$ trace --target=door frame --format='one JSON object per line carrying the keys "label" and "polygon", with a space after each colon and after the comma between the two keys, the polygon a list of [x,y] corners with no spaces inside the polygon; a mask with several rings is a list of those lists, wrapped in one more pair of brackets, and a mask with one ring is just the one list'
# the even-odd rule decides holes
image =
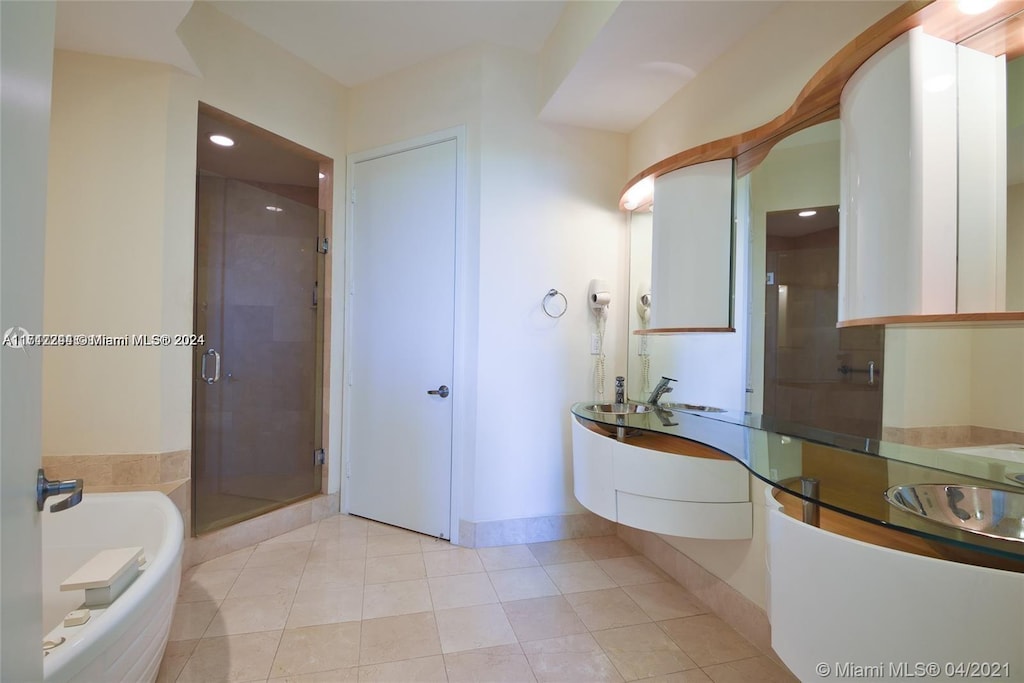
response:
{"label": "door frame", "polygon": [[468,232],[466,222],[466,126],[460,125],[413,138],[347,155],[345,255],[345,294],[342,408],[341,426],[342,484],[342,511],[348,513],[351,470],[351,441],[346,425],[350,423],[353,397],[351,390],[352,307],[347,304],[353,295],[354,271],[352,264],[355,226],[353,196],[356,164],[452,140],[456,141],[456,171],[454,307],[451,448],[450,497],[450,542],[457,545],[459,541],[459,523],[461,516],[463,462],[470,440],[465,433],[475,390],[475,367],[468,361],[476,356],[470,346],[471,317],[476,298],[476,288],[469,287],[471,268]]}

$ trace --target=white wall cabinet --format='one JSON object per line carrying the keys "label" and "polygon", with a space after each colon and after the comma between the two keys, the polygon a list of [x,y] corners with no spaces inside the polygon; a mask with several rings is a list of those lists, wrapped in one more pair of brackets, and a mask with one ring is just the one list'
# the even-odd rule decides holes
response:
{"label": "white wall cabinet", "polygon": [[865,62],[848,81],[841,96],[841,185],[839,321],[879,317],[956,313],[957,296],[957,64],[955,44],[927,35],[918,27],[897,38]]}
{"label": "white wall cabinet", "polygon": [[574,493],[580,503],[598,515],[631,527],[674,536],[708,539],[749,539],[752,534],[752,506],[749,496],[749,477],[745,468],[734,460],[682,455],[635,446],[589,429],[572,416]]}
{"label": "white wall cabinet", "polygon": [[732,158],[693,165],[656,177],[654,189],[651,328],[720,329],[732,328],[733,165]]}

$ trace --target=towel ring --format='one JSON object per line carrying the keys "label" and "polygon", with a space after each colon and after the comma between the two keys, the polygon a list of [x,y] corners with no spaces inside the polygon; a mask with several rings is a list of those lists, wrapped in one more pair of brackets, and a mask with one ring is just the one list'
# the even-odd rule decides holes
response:
{"label": "towel ring", "polygon": [[[556,319],[563,316],[567,308],[567,300],[564,294],[555,289],[550,289],[545,296],[542,302],[542,307],[546,315]],[[550,301],[556,297],[560,297],[562,302],[561,306],[561,310],[556,313],[552,313],[548,308]]]}

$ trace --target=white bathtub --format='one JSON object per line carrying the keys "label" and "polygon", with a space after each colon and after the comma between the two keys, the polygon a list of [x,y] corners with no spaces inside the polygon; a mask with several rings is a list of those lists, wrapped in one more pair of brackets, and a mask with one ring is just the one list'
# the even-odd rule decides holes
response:
{"label": "white bathtub", "polygon": [[[43,514],[42,535],[43,627],[49,640],[67,639],[44,657],[44,680],[57,682],[76,681],[94,683],[121,682],[151,682],[155,680],[167,641],[180,581],[183,540],[183,523],[179,511],[165,494],[155,492],[86,494],[79,505],[63,512]],[[59,592],[59,584],[102,549],[143,546],[147,562],[140,576],[108,608],[91,610],[91,619],[82,626],[63,628],[63,618],[69,612],[80,607],[84,600],[84,591]]]}

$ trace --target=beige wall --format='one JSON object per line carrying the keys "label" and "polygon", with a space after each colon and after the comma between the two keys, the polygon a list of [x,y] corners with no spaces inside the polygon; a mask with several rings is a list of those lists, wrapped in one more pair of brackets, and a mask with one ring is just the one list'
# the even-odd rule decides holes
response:
{"label": "beige wall", "polygon": [[[45,330],[51,331],[119,333],[191,332],[194,244],[195,160],[197,102],[203,101],[335,159],[343,175],[346,92],[341,86],[268,40],[231,21],[206,4],[196,3],[177,31],[203,74],[199,79],[161,65],[73,53],[57,53],[47,226]],[[52,349],[44,358],[44,455],[168,452],[191,447],[191,351],[186,348],[156,351],[145,349]],[[344,234],[344,181],[335,181],[335,232]],[[332,363],[332,415],[340,414],[340,366]],[[339,423],[331,423],[331,463],[340,462]],[[334,316],[333,338],[341,340],[341,315]],[[335,300],[343,279],[339,266],[334,274]],[[340,467],[330,468],[337,491]]]}
{"label": "beige wall", "polygon": [[898,2],[791,2],[785,3],[737,44],[703,71],[629,135],[628,177],[632,177],[643,169],[673,154],[706,142],[744,132],[767,122],[785,111],[817,70],[842,47],[876,21],[898,6]]}

